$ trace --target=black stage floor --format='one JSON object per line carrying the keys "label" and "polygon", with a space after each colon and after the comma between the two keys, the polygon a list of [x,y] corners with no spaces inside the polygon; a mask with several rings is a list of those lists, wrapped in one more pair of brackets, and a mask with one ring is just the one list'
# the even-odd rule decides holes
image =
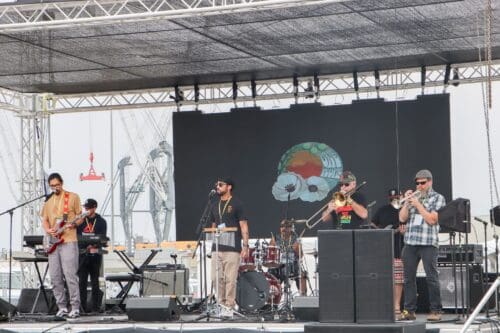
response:
{"label": "black stage floor", "polygon": [[[56,321],[54,316],[34,315],[24,315],[16,316],[9,322],[0,322],[0,332],[21,332],[25,333],[40,332],[117,332],[156,332],[160,331],[169,332],[232,332],[272,332],[303,333],[305,325],[317,325],[318,323],[311,322],[268,320],[254,316],[243,318],[238,318],[222,320],[215,318],[197,320],[200,314],[182,314],[180,319],[176,321],[150,322],[140,322],[130,321],[126,314],[103,314],[101,315],[85,316],[75,319],[69,319],[65,321]],[[408,331],[413,324],[424,324],[426,333],[459,333],[464,324],[456,322],[457,316],[453,314],[445,314],[441,323],[426,323],[426,315],[418,314],[416,322],[402,323],[407,325]],[[480,320],[473,324],[469,330],[471,332],[497,332],[496,324],[490,321],[497,320],[496,316],[492,316],[488,322],[482,313]],[[345,331],[327,330],[332,333]],[[365,329],[359,332],[367,332]]]}

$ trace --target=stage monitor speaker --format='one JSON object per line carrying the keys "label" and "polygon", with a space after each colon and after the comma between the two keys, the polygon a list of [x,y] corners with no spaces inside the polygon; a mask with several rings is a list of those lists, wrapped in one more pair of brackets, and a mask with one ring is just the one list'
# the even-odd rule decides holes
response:
{"label": "stage monitor speaker", "polygon": [[353,235],[353,230],[319,230],[318,235],[319,259],[318,257],[320,282],[319,283],[321,291],[319,297],[319,318],[320,322],[352,323],[355,322],[354,276]]}
{"label": "stage monitor speaker", "polygon": [[355,287],[356,323],[390,323],[394,322],[393,288],[393,241],[394,239],[392,230],[354,230],[354,257]]}
{"label": "stage monitor speaker", "polygon": [[490,218],[493,223],[498,226],[500,226],[500,205],[495,207],[490,210]]}
{"label": "stage monitor speaker", "polygon": [[296,296],[292,302],[292,306],[295,319],[302,321],[319,321],[319,300],[317,296]]}
{"label": "stage monitor speaker", "polygon": [[11,304],[7,301],[1,298],[0,299],[0,317],[8,317],[10,312],[11,315],[14,315],[17,311],[17,307]]}
{"label": "stage monitor speaker", "polygon": [[144,271],[144,275],[143,296],[163,296],[174,295],[179,296],[189,294],[189,269],[178,269],[176,273],[175,293],[174,290],[174,270],[162,271]]}
{"label": "stage monitor speaker", "polygon": [[40,289],[30,288],[26,288],[21,290],[21,292],[18,303],[18,309],[19,313],[27,313],[50,314],[55,314],[57,310],[55,298],[54,298],[52,289],[45,289],[45,293],[47,297],[48,305],[45,300],[43,293]]}
{"label": "stage monitor speaker", "polygon": [[180,312],[177,306],[175,298],[171,297],[146,297],[142,298],[129,298],[126,302],[126,312],[130,320],[147,322],[152,321],[167,321],[178,320],[180,316]]}
{"label": "stage monitor speaker", "polygon": [[438,211],[438,216],[440,229],[439,233],[448,233],[454,231],[454,232],[469,233],[471,232],[470,221],[470,201],[467,199],[459,198],[452,201]]}
{"label": "stage monitor speaker", "polygon": [[[462,307],[462,290],[465,306],[467,303],[467,293],[470,297],[470,302],[471,308],[475,308],[482,298],[483,292],[483,273],[481,265],[470,265],[469,270],[469,280],[467,286],[466,271],[466,267],[462,265],[456,267],[456,287],[454,283],[453,272],[453,267],[439,267],[439,277],[442,303],[443,309],[455,309],[455,289],[457,292],[457,305],[460,310]],[[462,280],[465,288],[462,289]],[[464,278],[460,278],[462,274]]]}

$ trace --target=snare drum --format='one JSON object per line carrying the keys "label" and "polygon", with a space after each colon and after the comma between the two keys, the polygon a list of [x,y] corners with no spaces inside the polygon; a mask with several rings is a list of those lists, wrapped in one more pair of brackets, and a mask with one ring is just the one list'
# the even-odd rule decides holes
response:
{"label": "snare drum", "polygon": [[268,246],[268,247],[264,249],[263,264],[266,267],[271,268],[275,268],[280,267],[280,248],[276,246]]}
{"label": "snare drum", "polygon": [[240,261],[240,265],[239,270],[242,271],[251,271],[255,270],[255,248],[251,247],[253,248],[249,248],[248,255],[248,257],[244,258],[242,257]]}
{"label": "snare drum", "polygon": [[252,271],[240,273],[237,282],[237,287],[236,302],[240,308],[246,311],[255,311],[259,310],[268,304],[273,305],[278,305],[281,299],[281,290],[279,281],[271,274],[267,273]]}

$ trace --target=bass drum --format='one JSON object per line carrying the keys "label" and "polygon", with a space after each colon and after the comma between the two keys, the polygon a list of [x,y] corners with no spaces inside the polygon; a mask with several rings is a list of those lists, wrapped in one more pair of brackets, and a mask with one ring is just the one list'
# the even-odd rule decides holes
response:
{"label": "bass drum", "polygon": [[281,299],[281,289],[279,280],[271,274],[253,271],[241,272],[237,281],[237,287],[236,302],[241,309],[250,312],[260,310],[266,305],[278,305]]}

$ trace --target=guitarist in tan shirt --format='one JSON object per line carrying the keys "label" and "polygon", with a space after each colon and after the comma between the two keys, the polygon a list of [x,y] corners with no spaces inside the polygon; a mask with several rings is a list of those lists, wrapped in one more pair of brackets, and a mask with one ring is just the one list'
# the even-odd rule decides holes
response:
{"label": "guitarist in tan shirt", "polygon": [[[79,217],[82,211],[80,199],[78,195],[64,190],[62,177],[57,173],[52,173],[48,178],[48,182],[53,193],[45,203],[42,209],[41,215],[42,219],[42,226],[49,239],[53,241],[47,246],[50,253],[48,256],[49,270],[53,288],[53,293],[58,306],[58,312],[55,316],[75,318],[80,316],[80,300],[78,276],[77,274],[79,253],[77,239],[76,227],[83,222],[84,217]],[[64,281],[66,281],[70,297],[69,302],[72,310],[68,313],[68,302],[64,288]],[[64,219],[65,223],[61,223]]]}

